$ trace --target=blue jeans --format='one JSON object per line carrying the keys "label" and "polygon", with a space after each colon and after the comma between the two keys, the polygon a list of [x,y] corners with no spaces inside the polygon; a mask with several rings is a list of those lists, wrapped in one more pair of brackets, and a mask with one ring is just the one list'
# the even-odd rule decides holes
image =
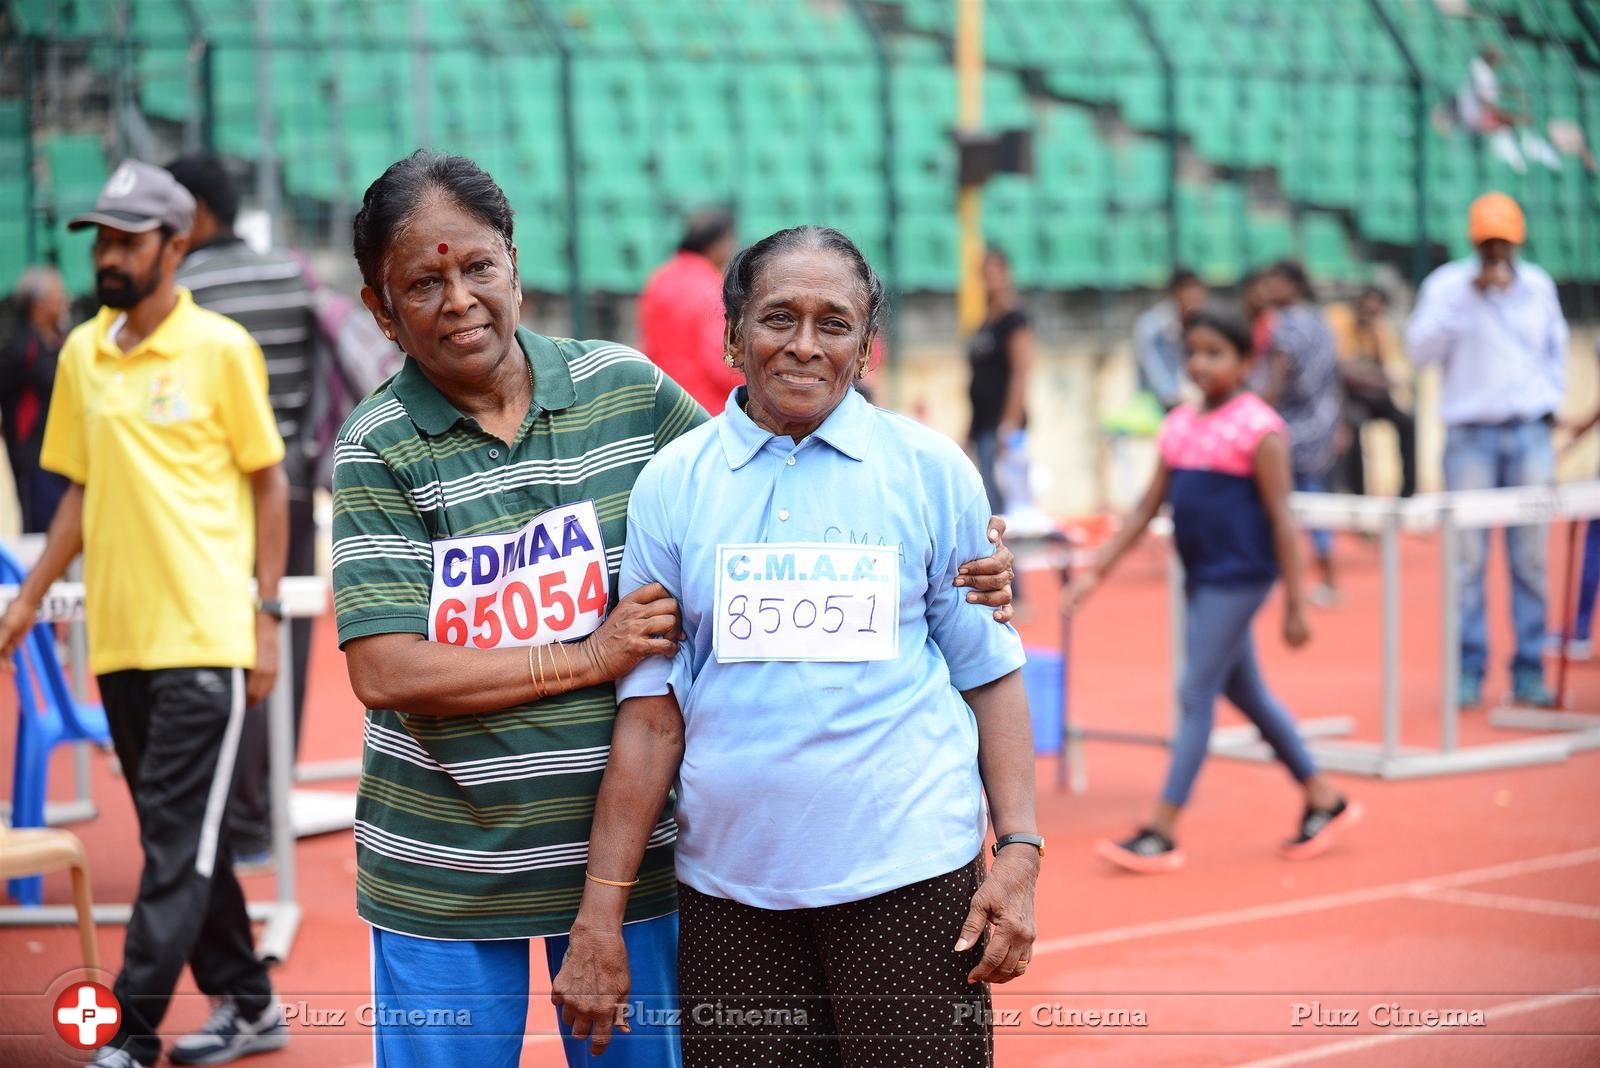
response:
{"label": "blue jeans", "polygon": [[[433,1068],[444,1065],[469,1065],[473,1068],[513,1068],[521,1062],[529,994],[529,939],[435,940],[372,928],[374,1062],[380,1068]],[[573,1039],[565,1022],[559,1023],[566,1060],[570,1068],[680,1068],[676,959],[678,916],[675,912],[663,917],[623,925],[631,975],[631,1034],[615,1032],[602,1061],[589,1054],[587,1043]],[[548,970],[552,977],[559,971],[570,939],[564,935],[544,938]]]}
{"label": "blue jeans", "polygon": [[1004,503],[995,475],[995,470],[998,453],[998,439],[996,431],[985,431],[974,434],[972,440],[976,460],[976,464],[993,514],[1004,513]]}
{"label": "blue jeans", "polygon": [[[1323,493],[1328,491],[1328,479],[1326,474],[1313,475],[1295,472],[1293,478],[1295,491]],[[1316,559],[1320,561],[1328,559],[1331,555],[1332,547],[1332,532],[1325,529],[1308,531],[1313,547]]]}
{"label": "blue jeans", "polygon": [[1162,799],[1173,806],[1184,806],[1206,755],[1212,729],[1216,699],[1220,693],[1246,715],[1297,781],[1304,782],[1318,770],[1286,708],[1266,689],[1254,653],[1250,624],[1271,590],[1273,582],[1237,586],[1195,585],[1186,591],[1186,665],[1180,688],[1181,719]]}
{"label": "blue jeans", "polygon": [[1577,607],[1572,637],[1579,640],[1590,640],[1597,592],[1600,587],[1600,520],[1589,520],[1586,525],[1583,559]]}
{"label": "blue jeans", "polygon": [[[1461,425],[1448,427],[1443,463],[1446,488],[1451,491],[1483,489],[1548,483],[1554,475],[1554,458],[1548,424],[1535,420],[1495,426]],[[1546,626],[1546,577],[1547,527],[1539,525],[1506,528],[1505,536],[1512,581],[1512,620],[1517,642],[1512,665],[1513,675],[1542,673],[1542,648]],[[1482,678],[1488,661],[1484,574],[1489,542],[1489,530],[1472,530],[1459,533],[1458,591],[1460,624],[1460,667],[1463,675]]]}

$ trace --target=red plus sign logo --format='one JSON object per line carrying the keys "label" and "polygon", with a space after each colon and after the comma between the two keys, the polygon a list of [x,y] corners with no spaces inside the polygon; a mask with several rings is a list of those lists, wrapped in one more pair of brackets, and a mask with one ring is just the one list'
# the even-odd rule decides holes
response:
{"label": "red plus sign logo", "polygon": [[63,1040],[79,1049],[94,1049],[106,1044],[115,1034],[121,1017],[120,1006],[111,991],[99,983],[84,981],[69,986],[57,997],[53,1009],[53,1022],[56,1030]]}

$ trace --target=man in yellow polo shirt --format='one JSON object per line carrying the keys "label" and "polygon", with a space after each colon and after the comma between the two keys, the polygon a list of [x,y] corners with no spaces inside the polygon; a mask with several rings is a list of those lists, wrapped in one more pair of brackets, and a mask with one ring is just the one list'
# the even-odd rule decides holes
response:
{"label": "man in yellow polo shirt", "polygon": [[63,346],[42,449],[41,465],[71,480],[52,524],[45,551],[0,622],[0,649],[4,662],[31,625],[41,597],[81,550],[84,556],[90,667],[97,677],[120,762],[136,806],[145,861],[114,989],[123,1012],[117,1033],[95,1062],[122,1066],[153,1065],[161,1053],[156,1033],[185,962],[218,1007],[204,1029],[179,1040],[170,1052],[173,1062],[216,1064],[285,1044],[287,1031],[264,967],[255,956],[245,902],[221,831],[244,715],[271,690],[278,668],[277,589],[285,565],[287,486],[261,351],[242,326],[197,306],[174,281],[193,218],[194,200],[164,169],[129,161],[112,173],[93,212],[72,219],[71,228],[98,227],[93,253],[100,313],[71,333]]}

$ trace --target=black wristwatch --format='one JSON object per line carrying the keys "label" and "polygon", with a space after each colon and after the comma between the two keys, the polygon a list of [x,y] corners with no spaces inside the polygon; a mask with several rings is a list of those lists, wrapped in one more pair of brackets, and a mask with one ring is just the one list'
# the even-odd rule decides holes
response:
{"label": "black wristwatch", "polygon": [[992,852],[996,857],[1003,847],[1013,844],[1026,844],[1035,847],[1042,859],[1045,851],[1045,841],[1043,837],[1037,834],[1021,833],[1013,833],[1002,836],[996,840],[992,847]]}
{"label": "black wristwatch", "polygon": [[278,599],[257,599],[256,608],[258,612],[265,614],[277,621],[281,621],[286,617],[282,601]]}

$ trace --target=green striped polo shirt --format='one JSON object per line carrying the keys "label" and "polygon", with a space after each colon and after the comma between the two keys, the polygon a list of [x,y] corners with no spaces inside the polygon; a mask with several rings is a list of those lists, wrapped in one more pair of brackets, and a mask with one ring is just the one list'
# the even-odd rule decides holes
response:
{"label": "green striped polo shirt", "polygon": [[[340,643],[379,633],[429,633],[435,540],[518,533],[545,510],[592,502],[607,565],[606,608],[614,607],[630,491],[642,467],[662,446],[707,419],[704,411],[639,352],[609,342],[550,339],[519,329],[517,337],[534,374],[533,404],[509,448],[447,402],[412,360],[350,413],[335,445],[333,580]],[[582,894],[592,815],[612,736],[616,694],[610,683],[479,715],[435,717],[382,709],[367,710],[356,827],[358,912],[366,921],[385,929],[432,938],[473,939],[543,936],[569,931]],[[652,834],[627,911],[627,921],[655,918],[675,909],[674,825],[670,800]],[[455,573],[478,565],[463,552]],[[596,580],[589,597],[596,612],[602,589]],[[452,576],[452,560],[446,552],[440,574]],[[587,566],[598,580],[598,558]]]}

